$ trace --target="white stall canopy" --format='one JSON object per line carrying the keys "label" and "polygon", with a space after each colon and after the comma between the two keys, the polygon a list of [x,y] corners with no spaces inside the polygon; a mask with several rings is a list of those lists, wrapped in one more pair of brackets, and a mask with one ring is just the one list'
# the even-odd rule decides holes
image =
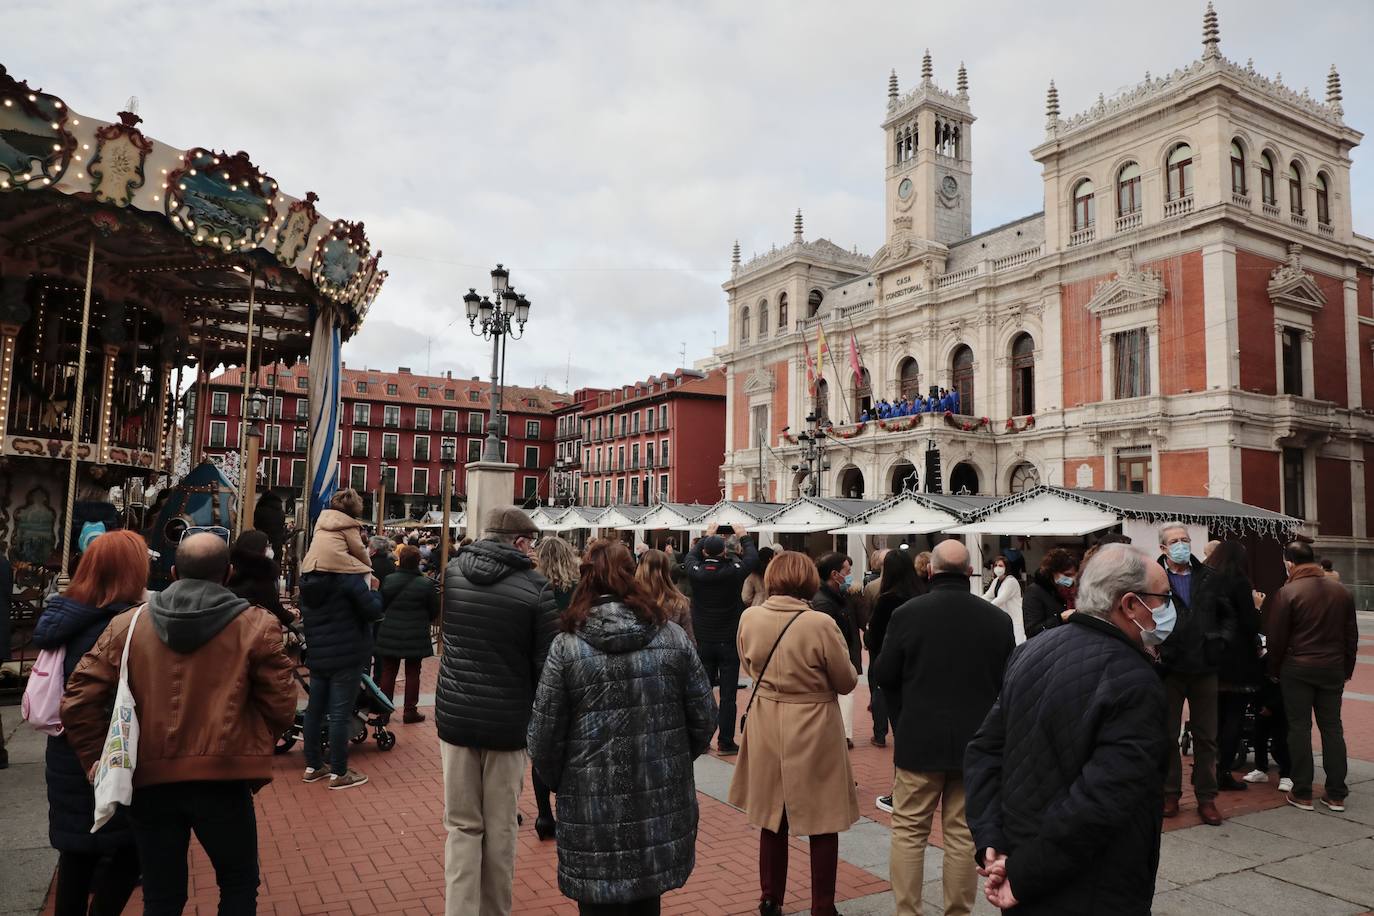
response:
{"label": "white stall canopy", "polygon": [[583,507],[579,506],[570,508],[553,522],[540,530],[555,533],[574,530],[588,530],[600,527],[599,520],[606,510],[592,507]]}
{"label": "white stall canopy", "polygon": [[604,514],[597,521],[596,528],[626,530],[633,528],[650,511],[651,507],[625,504],[617,504],[606,509]]}
{"label": "white stall canopy", "polygon": [[697,504],[660,503],[648,508],[648,512],[632,524],[617,526],[618,530],[628,530],[638,533],[657,530],[688,530],[709,507]]}
{"label": "white stall canopy", "polygon": [[880,505],[878,501],[861,499],[814,497],[802,497],[776,512],[754,527],[755,531],[777,534],[796,533],[831,532],[846,525],[859,516]]}
{"label": "white stall canopy", "polygon": [[957,496],[902,492],[856,518],[852,523],[831,532],[838,535],[890,535],[923,534],[947,531],[977,510],[996,501],[993,497]]}

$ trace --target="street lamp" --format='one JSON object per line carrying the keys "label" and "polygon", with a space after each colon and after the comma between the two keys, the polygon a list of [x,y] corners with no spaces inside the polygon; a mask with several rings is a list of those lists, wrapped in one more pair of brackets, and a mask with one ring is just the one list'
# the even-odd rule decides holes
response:
{"label": "street lamp", "polygon": [[383,535],[387,476],[388,466],[384,458],[380,465],[380,477],[377,492],[376,521],[376,534]]}
{"label": "street lamp", "polygon": [[240,446],[239,479],[241,503],[235,527],[237,535],[243,532],[246,518],[251,518],[256,500],[258,469],[259,441],[261,434],[255,425],[265,417],[267,397],[259,391],[251,394],[244,400],[244,416]]}
{"label": "street lamp", "polygon": [[441,444],[440,456],[441,468],[442,527],[440,559],[439,569],[441,582],[448,563],[451,534],[451,508],[457,447],[455,441],[445,439]]}
{"label": "street lamp", "polygon": [[493,342],[491,375],[492,387],[492,408],[481,456],[483,462],[501,462],[500,438],[505,347],[508,338],[521,339],[529,317],[530,301],[509,286],[509,272],[499,263],[491,272],[492,298],[477,295],[473,287],[463,298],[471,332]]}
{"label": "street lamp", "polygon": [[820,496],[824,470],[828,470],[829,466],[825,461],[825,437],[819,426],[821,418],[818,412],[814,412],[805,417],[809,428],[797,434],[797,440],[803,444],[803,451],[801,457],[802,464],[792,466],[792,471],[800,471],[804,465],[806,471],[806,483],[803,488],[803,495]]}

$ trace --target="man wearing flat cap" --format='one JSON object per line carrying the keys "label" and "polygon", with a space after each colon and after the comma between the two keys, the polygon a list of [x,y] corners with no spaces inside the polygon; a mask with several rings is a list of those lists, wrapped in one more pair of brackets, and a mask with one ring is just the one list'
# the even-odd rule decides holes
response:
{"label": "man wearing flat cap", "polygon": [[487,514],[484,537],[461,549],[443,572],[442,619],[443,646],[436,698],[436,717],[444,779],[446,913],[451,916],[462,913],[507,914],[511,912],[517,824],[517,802],[527,764],[526,736],[534,693],[550,645],[557,629],[558,611],[548,581],[535,570],[531,557],[538,530],[527,514],[515,506],[496,507]]}

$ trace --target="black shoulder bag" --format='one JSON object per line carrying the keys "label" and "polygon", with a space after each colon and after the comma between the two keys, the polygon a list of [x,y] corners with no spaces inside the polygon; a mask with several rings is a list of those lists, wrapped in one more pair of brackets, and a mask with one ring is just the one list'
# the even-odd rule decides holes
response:
{"label": "black shoulder bag", "polygon": [[744,732],[746,721],[754,699],[762,682],[763,677],[776,650],[787,630],[805,611],[795,613],[783,628],[765,660],[756,680],[745,710],[740,720],[740,733]]}

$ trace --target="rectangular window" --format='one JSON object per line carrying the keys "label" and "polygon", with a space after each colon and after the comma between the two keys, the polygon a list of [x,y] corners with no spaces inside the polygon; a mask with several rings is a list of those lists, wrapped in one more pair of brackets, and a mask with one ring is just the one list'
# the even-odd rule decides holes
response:
{"label": "rectangular window", "polygon": [[625,480],[619,477],[616,481],[615,499],[617,503],[623,503],[625,499]]}
{"label": "rectangular window", "polygon": [[394,460],[399,457],[399,434],[393,433],[383,433],[382,458]]}
{"label": "rectangular window", "polygon": [[1302,448],[1284,448],[1282,452],[1283,474],[1283,493],[1284,501],[1283,510],[1287,515],[1301,519],[1306,519],[1305,503],[1306,499],[1305,468],[1305,454]]}
{"label": "rectangular window", "polygon": [[589,500],[589,490],[590,484],[583,480],[582,487],[582,500],[583,504],[587,504]]}
{"label": "rectangular window", "polygon": [[601,501],[601,480],[594,481],[593,496],[594,505],[600,505]]}
{"label": "rectangular window", "polygon": [[261,481],[262,485],[269,488],[278,486],[280,479],[280,459],[275,457],[262,460],[262,477]]}
{"label": "rectangular window", "polygon": [[637,476],[630,479],[630,499],[631,503],[639,503],[640,484],[640,480]]}
{"label": "rectangular window", "polygon": [[369,403],[356,402],[353,406],[353,421],[354,425],[366,425],[370,424],[370,413],[371,407]]}
{"label": "rectangular window", "polygon": [[418,396],[422,398],[429,398],[429,388],[426,386],[419,386],[417,390]]}
{"label": "rectangular window", "polygon": [[427,435],[416,435],[414,439],[414,449],[413,456],[416,461],[430,461],[430,437]]}
{"label": "rectangular window", "polygon": [[441,439],[441,459],[446,450],[452,455],[455,461],[459,458],[457,438],[445,437]]}
{"label": "rectangular window", "polygon": [[661,474],[659,477],[659,499],[666,501],[669,499],[669,478],[667,474]]}
{"label": "rectangular window", "polygon": [[352,437],[350,456],[363,457],[368,454],[369,444],[369,433],[365,431],[353,431]]}
{"label": "rectangular window", "polygon": [[529,468],[535,468],[539,467],[539,449],[535,446],[527,446],[524,450],[524,467]]}
{"label": "rectangular window", "polygon": [[281,419],[283,412],[283,399],[280,397],[274,397],[270,399],[270,415],[274,418]]}
{"label": "rectangular window", "polygon": [[479,439],[469,439],[467,446],[468,462],[473,462],[480,461],[482,448],[483,440]]}
{"label": "rectangular window", "polygon": [[296,398],[296,419],[306,419],[308,415],[308,400],[305,398]]}
{"label": "rectangular window", "polygon": [[398,391],[397,385],[394,383],[387,383],[385,387],[387,395],[393,396],[397,395]]}
{"label": "rectangular window", "polygon": [[645,468],[651,468],[654,466],[654,442],[647,442],[644,447],[645,449]]}
{"label": "rectangular window", "polygon": [[398,491],[397,484],[397,467],[393,465],[389,466],[384,466],[384,477],[383,484],[389,492],[394,494]]}
{"label": "rectangular window", "polygon": [[640,422],[640,413],[636,410],[631,416],[631,433],[637,434],[639,432]]}
{"label": "rectangular window", "polygon": [[523,479],[523,498],[528,501],[538,495],[538,490],[539,478],[536,476],[525,476]]}
{"label": "rectangular window", "polygon": [[306,469],[306,461],[303,459],[293,459],[291,463],[291,477],[290,486],[294,488],[299,488],[304,487],[305,483]]}
{"label": "rectangular window", "polygon": [[484,415],[478,412],[469,412],[467,419],[467,430],[469,434],[480,434],[484,432],[486,423]]}
{"label": "rectangular window", "polygon": [[308,377],[303,375],[296,378],[296,387],[303,390],[308,388]]}
{"label": "rectangular window", "polygon": [[500,414],[499,425],[499,435],[504,437],[509,435],[509,423],[510,415],[506,413]]}
{"label": "rectangular window", "polygon": [[1151,457],[1149,449],[1128,449],[1117,451],[1117,489],[1126,492],[1145,493],[1150,491]]}
{"label": "rectangular window", "polygon": [[525,438],[539,438],[541,434],[541,425],[539,420],[527,420],[525,424]]}
{"label": "rectangular window", "polygon": [[389,405],[385,405],[384,410],[383,426],[395,428],[400,426],[400,410],[399,406]]}
{"label": "rectangular window", "polygon": [[349,484],[351,488],[360,493],[366,492],[367,488],[367,465],[350,465],[350,471]]}
{"label": "rectangular window", "polygon": [[429,470],[426,468],[414,468],[412,471],[411,490],[411,494],[428,495],[429,489]]}
{"label": "rectangular window", "polygon": [[431,422],[432,412],[430,408],[417,408],[415,415],[415,429],[429,430],[431,427]]}
{"label": "rectangular window", "polygon": [[617,446],[617,457],[616,470],[625,470],[625,446]]}
{"label": "rectangular window", "polygon": [[667,438],[660,440],[660,465],[666,468],[669,464],[669,441]]}
{"label": "rectangular window", "polygon": [[210,437],[209,445],[213,447],[225,447],[227,435],[227,421],[214,421],[212,420],[209,425]]}
{"label": "rectangular window", "polygon": [[750,407],[751,423],[751,447],[757,449],[767,442],[768,432],[768,405],[763,404]]}
{"label": "rectangular window", "polygon": [[443,432],[456,432],[458,428],[458,412],[454,410],[444,410],[441,419]]}
{"label": "rectangular window", "polygon": [[277,425],[270,425],[265,427],[264,432],[264,436],[263,449],[267,451],[280,451],[281,447],[281,426]]}
{"label": "rectangular window", "polygon": [[471,388],[467,390],[467,397],[469,402],[477,403],[480,399],[480,390],[476,388]]}
{"label": "rectangular window", "polygon": [[1303,333],[1300,329],[1284,328],[1282,332],[1282,393],[1297,396],[1304,396],[1303,377],[1303,356],[1302,351]]}
{"label": "rectangular window", "polygon": [[212,398],[211,413],[218,415],[226,415],[228,411],[228,392],[212,392]]}
{"label": "rectangular window", "polygon": [[668,426],[668,406],[666,403],[659,406],[659,427],[666,430]]}
{"label": "rectangular window", "polygon": [[502,463],[506,463],[508,459],[508,447],[509,443],[506,441],[500,441],[500,460]]}
{"label": "rectangular window", "polygon": [[444,389],[443,395],[444,399],[449,400],[455,400],[455,391],[452,389]]}
{"label": "rectangular window", "polygon": [[293,433],[293,451],[302,452],[306,450],[308,439],[308,429],[304,427],[297,427]]}
{"label": "rectangular window", "polygon": [[368,389],[366,381],[357,381],[355,384],[355,393],[366,393]]}
{"label": "rectangular window", "polygon": [[1149,338],[1146,328],[1138,328],[1112,335],[1113,351],[1113,397],[1119,399],[1145,396],[1150,393],[1149,366]]}

